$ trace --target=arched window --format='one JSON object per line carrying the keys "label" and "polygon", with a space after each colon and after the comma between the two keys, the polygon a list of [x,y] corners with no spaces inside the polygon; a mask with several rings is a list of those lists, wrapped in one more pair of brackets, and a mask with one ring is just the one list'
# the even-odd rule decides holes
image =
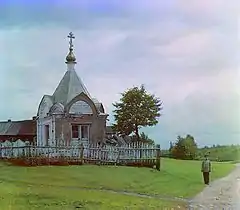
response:
{"label": "arched window", "polygon": [[74,103],[71,107],[69,111],[70,114],[93,114],[92,108],[84,101],[78,101]]}
{"label": "arched window", "polygon": [[50,114],[60,114],[64,113],[64,108],[62,104],[58,103],[56,104],[55,104],[51,107],[50,112]]}

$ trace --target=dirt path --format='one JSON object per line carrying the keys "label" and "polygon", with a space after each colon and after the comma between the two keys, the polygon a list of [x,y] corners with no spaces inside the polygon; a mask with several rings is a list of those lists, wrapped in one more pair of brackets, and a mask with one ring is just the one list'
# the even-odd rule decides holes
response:
{"label": "dirt path", "polygon": [[225,210],[240,210],[240,164],[237,164],[235,170],[227,176],[225,177],[215,181],[208,186],[199,194],[193,199],[190,201],[190,205],[189,209],[192,210],[210,209]]}

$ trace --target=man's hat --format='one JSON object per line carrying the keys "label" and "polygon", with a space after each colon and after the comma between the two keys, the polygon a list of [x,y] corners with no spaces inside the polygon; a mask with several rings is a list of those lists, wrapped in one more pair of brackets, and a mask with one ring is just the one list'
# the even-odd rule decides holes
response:
{"label": "man's hat", "polygon": [[209,153],[207,153],[203,156],[206,157],[210,156],[209,155]]}

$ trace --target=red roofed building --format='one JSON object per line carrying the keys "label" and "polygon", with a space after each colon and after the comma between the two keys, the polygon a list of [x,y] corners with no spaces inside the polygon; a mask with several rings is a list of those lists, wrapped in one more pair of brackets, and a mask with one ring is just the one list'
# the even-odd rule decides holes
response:
{"label": "red roofed building", "polygon": [[4,122],[0,122],[0,142],[3,142],[7,140],[14,141],[20,139],[23,141],[25,141],[34,142],[36,138],[36,123],[35,119],[31,120],[15,121],[13,121],[9,120]]}

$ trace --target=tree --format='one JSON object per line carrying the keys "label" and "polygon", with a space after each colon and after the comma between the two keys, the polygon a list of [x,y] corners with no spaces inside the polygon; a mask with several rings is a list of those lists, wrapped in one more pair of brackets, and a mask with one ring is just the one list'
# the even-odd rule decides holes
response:
{"label": "tree", "polygon": [[177,141],[171,152],[173,157],[177,159],[194,159],[196,155],[197,151],[197,145],[194,139],[195,138],[188,134],[185,138],[184,138],[180,136],[177,137]]}
{"label": "tree", "polygon": [[143,132],[140,134],[140,138],[142,142],[151,144],[155,144],[154,140],[151,139],[151,137],[150,139],[148,135]]}
{"label": "tree", "polygon": [[115,132],[116,130],[119,134],[128,135],[134,133],[137,139],[140,140],[139,130],[141,127],[152,126],[158,124],[158,119],[161,115],[160,112],[162,109],[162,103],[160,99],[151,94],[147,93],[147,92],[143,84],[139,87],[134,87],[127,90],[121,94],[120,102],[114,103],[113,105],[115,108],[114,112],[115,122],[117,122],[113,125]]}
{"label": "tree", "polygon": [[172,156],[177,159],[185,159],[185,154],[184,141],[184,137],[183,139],[180,135],[179,137],[178,135],[177,140],[174,147],[172,149]]}
{"label": "tree", "polygon": [[135,134],[131,136],[133,142],[139,142],[151,144],[155,144],[154,140],[151,139],[151,137],[150,139],[148,135],[143,132],[141,132],[139,136],[139,138],[137,138],[137,136]]}
{"label": "tree", "polygon": [[169,152],[171,152],[174,146],[173,142],[171,140],[170,143]]}
{"label": "tree", "polygon": [[194,139],[194,137],[188,134],[185,138],[184,141],[185,151],[185,155],[187,159],[194,159],[196,155],[197,151],[197,145]]}
{"label": "tree", "polygon": [[151,137],[150,139],[148,135],[143,132],[141,132],[139,138],[141,142],[151,144],[155,144],[154,140],[151,139]]}

